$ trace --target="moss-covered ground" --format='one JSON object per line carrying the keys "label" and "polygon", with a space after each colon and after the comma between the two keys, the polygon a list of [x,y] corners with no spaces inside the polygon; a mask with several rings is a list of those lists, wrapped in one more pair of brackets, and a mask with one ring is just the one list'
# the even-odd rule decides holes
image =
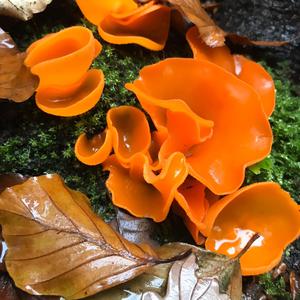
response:
{"label": "moss-covered ground", "polygon": [[[102,69],[105,75],[106,82],[104,92],[100,101],[92,110],[80,116],[69,118],[64,118],[48,115],[38,109],[33,98],[22,104],[7,102],[0,102],[0,173],[15,172],[30,175],[40,175],[46,173],[59,173],[70,187],[80,190],[89,196],[96,211],[106,219],[110,219],[114,213],[105,188],[105,176],[100,167],[89,167],[82,164],[75,158],[73,149],[77,136],[84,131],[90,134],[101,131],[105,128],[106,120],[106,113],[109,108],[120,105],[138,105],[135,96],[124,88],[124,84],[134,80],[142,67],[167,57],[178,56],[190,57],[191,53],[183,37],[176,33],[172,33],[165,49],[159,52],[151,52],[135,45],[121,46],[109,45],[100,39],[94,27],[77,17],[78,12],[75,8],[71,8],[72,17],[70,21],[61,18],[68,12],[63,12],[55,19],[51,17],[51,12],[42,17],[30,22],[18,29],[13,25],[12,34],[20,48],[24,49],[33,41],[47,33],[56,31],[66,25],[81,24],[92,29],[103,45],[102,53],[94,62],[93,67]],[[300,104],[300,98],[293,93],[293,84],[287,80],[288,65],[283,65],[270,71],[274,76],[277,92],[277,100],[276,109],[271,119],[274,136],[274,143],[271,155],[262,162],[247,170],[245,183],[249,183],[268,180],[278,182],[285,189],[292,194],[295,200],[299,202],[300,180]],[[264,285],[269,285],[268,277],[263,277],[262,281]]]}

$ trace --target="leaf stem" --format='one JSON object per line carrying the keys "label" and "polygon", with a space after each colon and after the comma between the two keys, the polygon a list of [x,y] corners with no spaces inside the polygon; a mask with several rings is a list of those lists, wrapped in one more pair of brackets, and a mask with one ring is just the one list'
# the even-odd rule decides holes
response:
{"label": "leaf stem", "polygon": [[175,256],[167,259],[161,259],[154,261],[158,264],[168,263],[173,262],[179,260],[181,260],[189,256],[192,252],[192,248],[191,248],[186,251]]}
{"label": "leaf stem", "polygon": [[245,246],[241,251],[235,258],[236,259],[240,259],[249,249],[252,245],[260,236],[260,234],[259,233],[255,233],[249,240]]}

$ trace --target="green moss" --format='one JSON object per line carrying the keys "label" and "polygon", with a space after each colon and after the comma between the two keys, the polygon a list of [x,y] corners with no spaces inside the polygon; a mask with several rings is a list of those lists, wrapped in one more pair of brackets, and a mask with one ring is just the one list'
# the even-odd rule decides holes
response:
{"label": "green moss", "polygon": [[299,203],[300,185],[300,132],[299,128],[300,120],[300,97],[295,96],[293,93],[293,87],[291,83],[285,80],[286,76],[284,76],[285,69],[281,68],[276,71],[272,70],[268,70],[274,75],[277,94],[275,111],[271,117],[271,121],[274,137],[274,141],[271,155],[263,161],[256,165],[248,169],[246,180],[247,184],[254,182],[265,181],[273,181],[277,182],[286,190],[291,193],[295,200]]}
{"label": "green moss", "polygon": [[286,287],[284,279],[281,276],[276,279],[273,279],[271,273],[267,273],[260,276],[259,277],[259,282],[260,284],[264,289],[267,295],[272,297],[272,299],[282,299],[287,300],[291,299],[291,295],[290,293],[286,291]]}

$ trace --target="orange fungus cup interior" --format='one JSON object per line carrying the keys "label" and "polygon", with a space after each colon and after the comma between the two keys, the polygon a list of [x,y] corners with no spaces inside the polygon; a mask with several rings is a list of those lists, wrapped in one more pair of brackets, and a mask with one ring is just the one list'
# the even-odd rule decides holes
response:
{"label": "orange fungus cup interior", "polygon": [[112,136],[113,146],[115,154],[119,161],[123,163],[128,163],[133,156],[138,153],[146,153],[150,147],[151,141],[151,135],[149,126],[148,122],[144,113],[138,109],[132,106],[121,106],[114,108],[110,109],[107,114],[107,123],[108,129],[112,132]]}
{"label": "orange fungus cup interior", "polygon": [[88,70],[95,57],[101,52],[102,46],[93,36],[92,32],[87,28],[80,26],[75,26],[50,34],[32,44],[27,50],[27,56],[24,63],[30,68],[32,73],[38,76],[40,80],[37,90],[36,101],[39,108],[50,114],[61,116],[74,116],[85,112],[92,108],[99,100],[103,90],[104,84],[104,76],[101,70]]}
{"label": "orange fungus cup interior", "polygon": [[151,145],[151,135],[149,126],[146,117],[142,111],[132,106],[118,106],[120,107],[111,108],[107,113],[107,128],[102,134],[97,134],[89,140],[85,134],[80,135],[75,145],[75,153],[77,158],[82,162],[89,165],[96,165],[105,161],[113,150],[120,163],[127,166],[135,154],[147,154]]}
{"label": "orange fungus cup interior", "polygon": [[90,140],[85,134],[81,134],[77,140],[75,146],[75,154],[78,159],[82,162],[88,165],[97,165],[101,163],[107,159],[112,150],[112,136],[111,131],[105,130],[103,133],[94,135]]}
{"label": "orange fungus cup interior", "polygon": [[131,84],[126,84],[127,88],[135,93],[142,106],[150,115],[157,130],[167,135],[166,141],[162,144],[159,154],[159,158],[165,158],[175,151],[183,152],[189,166],[189,172],[192,176],[210,189],[213,193],[221,195],[236,191],[243,182],[246,167],[265,158],[270,153],[272,142],[272,133],[270,125],[261,105],[258,94],[247,84],[228,72],[209,61],[180,58],[171,58],[143,68],[140,72],[140,77]]}
{"label": "orange fungus cup interior", "polygon": [[125,44],[134,43],[154,51],[158,51],[164,48],[168,36],[170,21],[171,11],[169,7],[157,4],[153,0],[147,3],[139,6],[132,0],[104,0],[100,1],[92,0],[77,0],[77,4],[87,19],[97,26],[98,24],[98,30],[101,37],[107,42],[115,44]]}
{"label": "orange fungus cup interior", "polygon": [[240,261],[243,275],[256,275],[270,271],[280,261],[283,251],[287,245],[297,238],[300,233],[300,213],[297,205],[287,192],[283,191],[278,184],[271,182],[263,182],[254,184],[247,186],[232,194],[227,196],[216,202],[209,208],[208,213],[204,221],[206,225],[205,235],[208,236],[205,245],[207,249],[231,257],[235,257],[245,246],[251,237],[257,232],[260,236],[252,245],[250,249],[241,257]]}
{"label": "orange fungus cup interior", "polygon": [[227,46],[212,48],[206,45],[201,39],[197,28],[193,25],[188,31],[186,35],[187,40],[193,52],[194,58],[200,60],[207,60],[221,67],[235,75],[240,79],[248,84],[259,94],[262,105],[265,112],[269,118],[275,108],[275,88],[273,80],[270,74],[259,64],[241,55],[232,55],[229,48]]}

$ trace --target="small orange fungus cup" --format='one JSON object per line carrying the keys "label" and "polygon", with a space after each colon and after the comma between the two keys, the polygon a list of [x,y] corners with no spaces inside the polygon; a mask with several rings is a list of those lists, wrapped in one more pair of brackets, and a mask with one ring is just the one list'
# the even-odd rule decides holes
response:
{"label": "small orange fungus cup", "polygon": [[144,113],[138,109],[132,106],[121,106],[119,107],[110,109],[107,114],[107,124],[108,128],[112,133],[112,140],[114,152],[118,160],[123,164],[128,164],[134,155],[139,153],[141,154],[145,154],[148,152],[151,142],[151,135],[149,126],[148,122]]}
{"label": "small orange fungus cup", "polygon": [[228,47],[227,46],[212,48],[206,45],[201,39],[197,27],[193,26],[188,31],[186,35],[187,40],[193,52],[194,58],[198,60],[206,60],[218,65],[248,84],[259,94],[262,105],[267,116],[270,117],[275,107],[275,88],[273,80],[270,74],[259,64],[241,55],[232,55]]}
{"label": "small orange fungus cup", "polygon": [[238,191],[216,202],[209,208],[204,221],[206,228],[203,232],[207,237],[205,245],[207,249],[231,257],[235,257],[245,246],[251,237],[257,232],[260,236],[252,245],[248,251],[241,257],[241,267],[243,275],[256,275],[270,271],[280,260],[283,252],[287,245],[297,238],[300,233],[300,214],[298,206],[288,193],[281,189],[278,184],[271,182],[264,182],[250,185],[242,188]]}
{"label": "small orange fungus cup", "polygon": [[36,101],[39,108],[48,113],[60,116],[74,116],[85,112],[92,108],[99,100],[104,87],[104,76],[101,70],[92,70],[88,71],[93,60],[101,52],[102,46],[93,36],[92,32],[87,28],[80,26],[74,26],[46,36],[32,44],[27,50],[27,56],[25,60],[25,65],[30,67],[32,73],[38,76],[40,80],[36,96]]}
{"label": "small orange fungus cup", "polygon": [[117,159],[124,165],[128,165],[135,154],[148,154],[151,143],[151,135],[149,126],[145,114],[138,109],[132,106],[120,106],[109,110],[107,114],[107,129],[101,134],[96,135],[89,140],[85,134],[80,135],[75,145],[75,155],[80,161],[88,165],[96,165],[104,162],[113,150]]}
{"label": "small orange fungus cup", "polygon": [[158,131],[166,138],[161,147],[158,155],[160,160],[166,159],[171,154],[178,151],[184,154],[189,168],[189,174],[206,186],[214,193],[220,195],[231,193],[237,190],[244,180],[245,168],[263,159],[270,153],[272,142],[272,132],[268,119],[263,110],[259,96],[252,87],[220,67],[208,61],[183,58],[171,58],[143,68],[140,72],[140,77],[131,84],[126,84],[127,88],[135,93],[142,106],[150,115]]}
{"label": "small orange fungus cup", "polygon": [[100,134],[95,135],[89,139],[85,134],[81,134],[78,138],[75,144],[75,154],[78,159],[83,163],[87,165],[97,165],[103,162],[107,159],[110,154],[112,150],[112,134],[110,130],[106,130]]}
{"label": "small orange fungus cup", "polygon": [[163,5],[157,4],[153,1],[140,6],[133,0],[104,0],[100,1],[94,0],[76,0],[79,7],[86,18],[92,23],[98,26],[98,30],[101,37],[106,41],[115,44],[125,44],[134,43],[142,46],[148,49],[156,51],[163,49],[165,45],[168,35],[170,23],[170,8]]}

